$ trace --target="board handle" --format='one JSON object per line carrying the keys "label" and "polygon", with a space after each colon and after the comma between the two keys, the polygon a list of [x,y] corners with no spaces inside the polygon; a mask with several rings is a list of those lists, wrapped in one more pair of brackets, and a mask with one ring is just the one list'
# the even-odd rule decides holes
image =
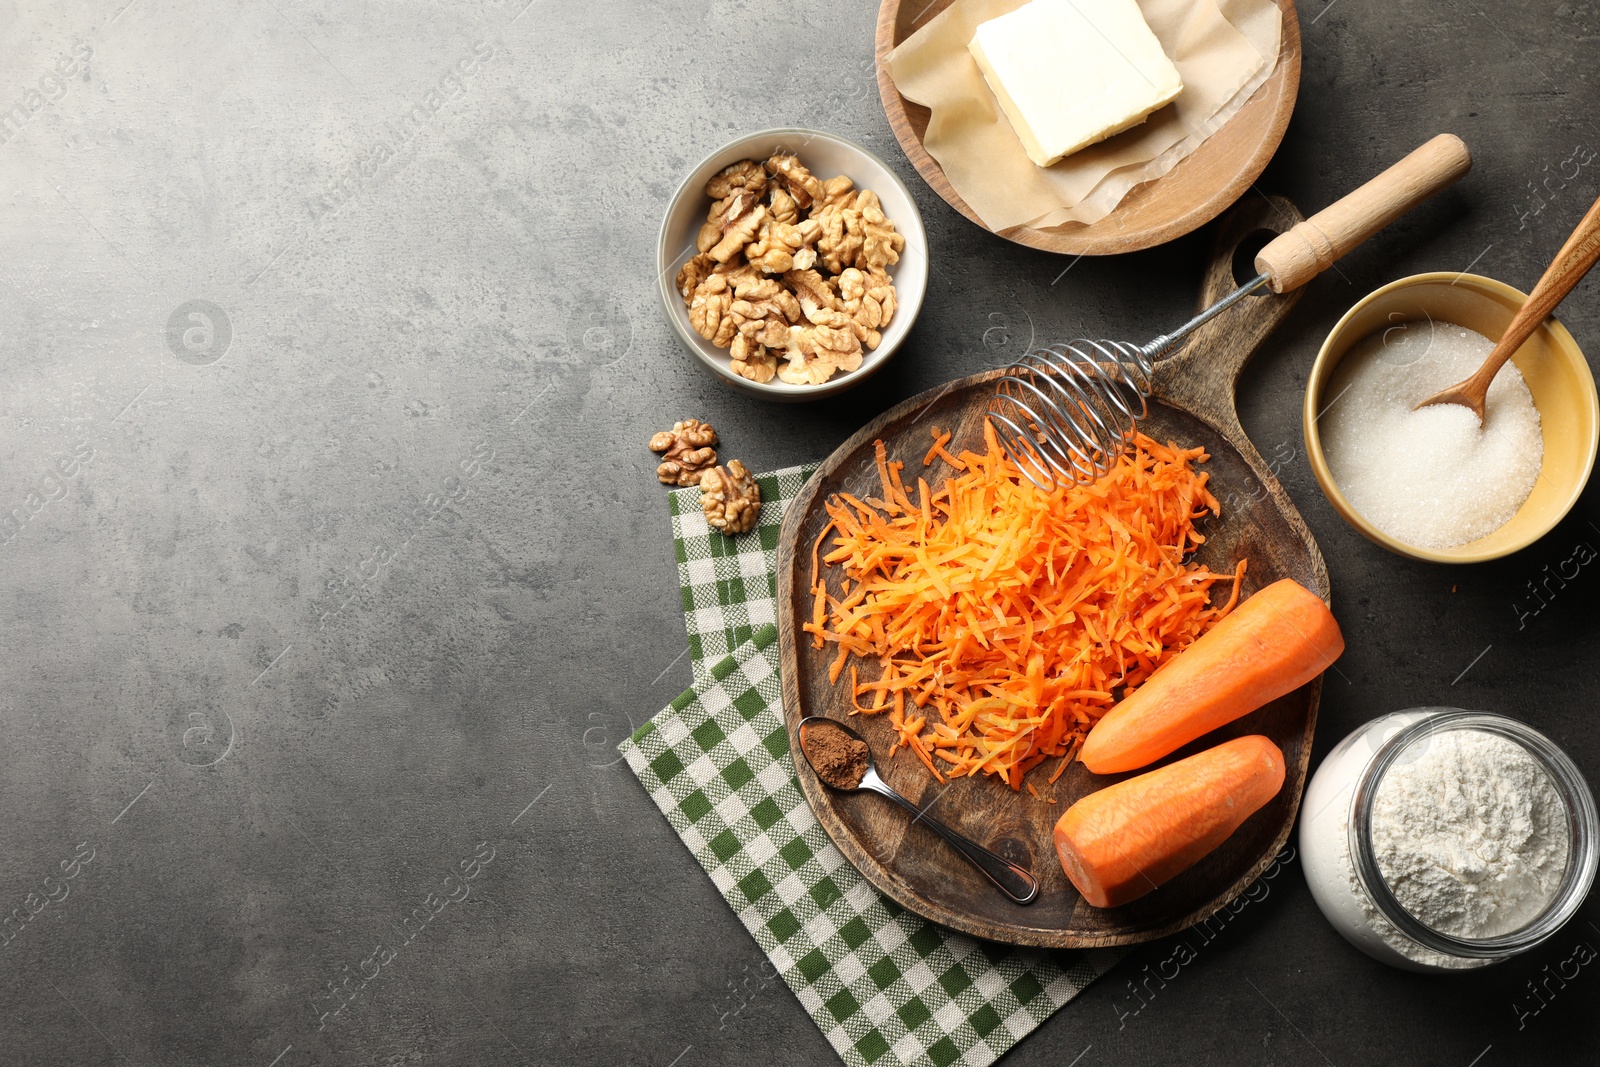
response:
{"label": "board handle", "polygon": [[[1254,454],[1237,417],[1234,398],[1235,384],[1244,366],[1302,297],[1303,289],[1281,294],[1259,292],[1235,303],[1198,328],[1178,351],[1156,363],[1153,387],[1157,397],[1180,406],[1218,426],[1247,457]],[[1243,258],[1240,251],[1265,231],[1274,235],[1287,232],[1305,220],[1293,203],[1279,196],[1246,198],[1232,208],[1219,221],[1198,296],[1197,310],[1203,312],[1237,290],[1234,262]]]}
{"label": "board handle", "polygon": [[1365,184],[1273,240],[1255,257],[1256,270],[1267,276],[1269,289],[1279,294],[1299,288],[1380,229],[1464,176],[1471,167],[1471,156],[1463,140],[1452,134],[1439,134]]}

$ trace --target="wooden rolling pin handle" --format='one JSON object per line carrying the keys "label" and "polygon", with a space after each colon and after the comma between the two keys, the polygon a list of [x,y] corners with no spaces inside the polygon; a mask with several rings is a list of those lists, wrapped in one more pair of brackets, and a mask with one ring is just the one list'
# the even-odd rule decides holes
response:
{"label": "wooden rolling pin handle", "polygon": [[1441,133],[1356,190],[1274,239],[1255,258],[1256,271],[1267,275],[1271,291],[1281,293],[1299,288],[1383,227],[1466,174],[1472,161],[1464,141],[1454,135]]}

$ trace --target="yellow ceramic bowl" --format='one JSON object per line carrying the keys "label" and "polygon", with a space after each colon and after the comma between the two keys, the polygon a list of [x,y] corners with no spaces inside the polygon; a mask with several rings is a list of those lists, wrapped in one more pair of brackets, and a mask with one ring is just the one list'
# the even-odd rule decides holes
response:
{"label": "yellow ceramic bowl", "polygon": [[1399,323],[1432,319],[1462,326],[1498,340],[1527,295],[1499,281],[1475,275],[1443,272],[1409,276],[1379,288],[1351,308],[1336,325],[1318,352],[1306,393],[1303,417],[1305,446],[1320,487],[1339,514],[1366,537],[1389,550],[1415,559],[1445,563],[1475,563],[1503,557],[1527,547],[1557,525],[1575,503],[1589,478],[1600,442],[1600,408],[1595,383],[1583,354],[1567,329],[1552,317],[1541,325],[1513,357],[1540,414],[1543,442],[1543,464],[1533,492],[1508,523],[1480,539],[1451,548],[1433,549],[1406,544],[1378,530],[1349,503],[1330,474],[1318,434],[1317,419],[1325,406],[1324,392],[1343,356],[1365,337]]}

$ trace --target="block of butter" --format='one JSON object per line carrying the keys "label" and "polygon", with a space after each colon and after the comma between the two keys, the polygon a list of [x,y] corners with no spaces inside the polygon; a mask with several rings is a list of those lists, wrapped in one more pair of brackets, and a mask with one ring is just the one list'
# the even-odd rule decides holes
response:
{"label": "block of butter", "polygon": [[1033,163],[1045,168],[1069,154],[1129,128],[1178,96],[1183,87],[1180,75],[1144,19],[1136,0],[1035,0],[978,26],[968,47]]}

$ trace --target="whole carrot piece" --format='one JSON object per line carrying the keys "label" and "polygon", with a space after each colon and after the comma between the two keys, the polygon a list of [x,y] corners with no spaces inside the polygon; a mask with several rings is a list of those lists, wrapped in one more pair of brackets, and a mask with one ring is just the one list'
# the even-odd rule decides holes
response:
{"label": "whole carrot piece", "polygon": [[1082,746],[1080,757],[1089,770],[1100,775],[1142,768],[1209,732],[1255,710],[1317,677],[1342,653],[1345,644],[1337,622],[1321,599],[1291,579],[1283,579],[1258,591],[1155,672],[1094,725]]}
{"label": "whole carrot piece", "polygon": [[1089,903],[1098,907],[1114,907],[1141,897],[1200,860],[1228,838],[1250,816],[1278,793],[1285,777],[1284,759],[1276,744],[1262,735],[1240,737],[1169,765],[1110,786],[1077,800],[1058,820],[1053,834],[1058,855],[1068,878]]}

